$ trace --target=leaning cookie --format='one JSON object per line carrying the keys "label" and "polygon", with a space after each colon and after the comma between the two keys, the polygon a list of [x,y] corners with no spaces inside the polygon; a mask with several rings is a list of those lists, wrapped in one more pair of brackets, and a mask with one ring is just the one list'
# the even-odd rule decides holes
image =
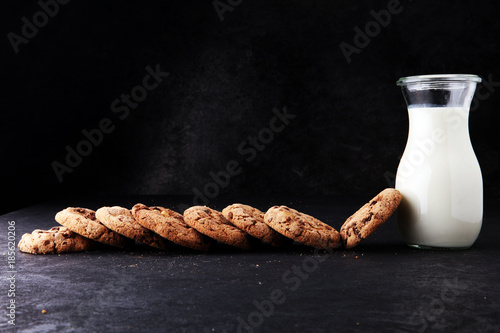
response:
{"label": "leaning cookie", "polygon": [[347,219],[340,230],[345,249],[349,249],[354,247],[371,234],[391,216],[398,206],[402,198],[401,193],[395,189],[388,188],[384,190],[359,209],[359,210]]}
{"label": "leaning cookie", "polygon": [[133,240],[123,236],[120,234],[109,229],[98,220],[95,215],[95,211],[84,208],[79,208],[69,207],[56,214],[55,219],[58,223],[83,236],[108,245],[124,248],[133,245]]}
{"label": "leaning cookie", "polygon": [[186,223],[200,232],[223,243],[243,249],[252,249],[253,241],[252,237],[229,222],[220,212],[204,206],[193,206],[184,211],[184,219]]}
{"label": "leaning cookie", "polygon": [[202,234],[187,224],[184,220],[183,215],[166,208],[158,206],[151,207],[141,204],[136,204],[132,209],[132,214],[136,220],[138,222],[144,227],[177,244],[196,250],[207,251],[211,249],[215,243],[214,240]]}
{"label": "leaning cookie", "polygon": [[268,209],[264,217],[264,222],[272,228],[283,235],[306,245],[321,249],[333,249],[341,246],[341,238],[339,232],[329,225],[311,216],[285,206],[275,206]]}
{"label": "leaning cookie", "polygon": [[97,243],[76,233],[65,227],[59,226],[46,230],[35,229],[31,234],[27,233],[23,235],[18,245],[19,250],[23,252],[35,254],[56,254],[70,252],[77,252],[93,250],[97,247]]}
{"label": "leaning cookie", "polygon": [[247,205],[237,203],[228,206],[222,210],[222,213],[225,218],[237,227],[254,237],[272,245],[277,247],[281,247],[292,244],[289,238],[285,237],[268,226],[264,221],[264,213],[258,209]]}
{"label": "leaning cookie", "polygon": [[150,230],[143,227],[135,220],[130,210],[119,206],[114,206],[112,207],[101,207],[96,212],[97,219],[110,229],[124,236],[145,244],[161,249],[168,249],[170,246],[169,241],[163,238]]}

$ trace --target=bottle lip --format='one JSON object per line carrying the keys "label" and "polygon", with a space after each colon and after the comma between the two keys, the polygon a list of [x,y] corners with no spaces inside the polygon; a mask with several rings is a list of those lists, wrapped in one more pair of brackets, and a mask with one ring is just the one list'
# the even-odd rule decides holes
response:
{"label": "bottle lip", "polygon": [[403,77],[398,80],[396,84],[399,86],[405,86],[409,84],[416,83],[427,83],[434,82],[432,83],[443,82],[443,83],[450,82],[474,82],[479,83],[483,80],[479,76],[471,74],[434,74],[430,75],[422,75]]}

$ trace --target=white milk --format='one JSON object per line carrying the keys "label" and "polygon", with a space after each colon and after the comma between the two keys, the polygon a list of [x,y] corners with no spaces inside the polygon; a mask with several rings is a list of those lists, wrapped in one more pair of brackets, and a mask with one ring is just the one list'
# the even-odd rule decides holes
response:
{"label": "white milk", "polygon": [[483,209],[483,191],[481,171],[469,138],[468,123],[469,108],[455,107],[413,107],[408,110],[410,123],[408,142],[398,168],[396,179],[396,188],[404,195],[397,214],[398,226],[403,237],[408,244],[428,247],[466,248],[473,244],[481,230]]}

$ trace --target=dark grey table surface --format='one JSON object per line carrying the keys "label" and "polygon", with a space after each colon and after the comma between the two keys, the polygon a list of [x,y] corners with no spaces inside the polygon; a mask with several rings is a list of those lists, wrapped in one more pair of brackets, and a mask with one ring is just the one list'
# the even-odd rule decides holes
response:
{"label": "dark grey table surface", "polygon": [[[433,251],[412,249],[403,244],[393,217],[374,234],[354,249],[318,253],[299,244],[285,251],[264,246],[251,251],[242,251],[219,245],[213,253],[204,254],[181,249],[163,252],[138,244],[131,250],[101,250],[90,252],[55,255],[33,255],[22,253],[16,249],[13,268],[8,266],[8,221],[15,221],[16,245],[24,232],[55,226],[54,214],[67,206],[80,206],[96,209],[101,206],[120,205],[129,207],[138,202],[175,208],[189,199],[181,197],[98,197],[91,199],[69,198],[29,207],[1,216],[0,250],[2,261],[0,327],[1,331],[38,332],[352,332],[428,332],[435,331],[500,332],[500,241],[500,228],[498,200],[491,200],[486,204],[482,231],[472,249],[460,251]],[[216,199],[208,205],[219,210],[232,202],[246,202],[264,210],[275,204],[284,204],[312,215],[339,229],[345,219],[371,198],[319,198],[314,199],[240,198]],[[11,300],[15,301],[15,326],[8,324]],[[16,295],[8,294],[13,286]],[[14,274],[15,281],[8,280]]]}

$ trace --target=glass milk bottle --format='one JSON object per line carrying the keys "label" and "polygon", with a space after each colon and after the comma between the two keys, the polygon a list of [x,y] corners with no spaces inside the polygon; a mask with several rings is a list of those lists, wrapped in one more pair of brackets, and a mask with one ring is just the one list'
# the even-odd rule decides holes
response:
{"label": "glass milk bottle", "polygon": [[407,144],[396,173],[396,188],[404,195],[397,214],[397,222],[401,234],[408,245],[419,248],[463,249],[471,246],[476,240],[481,228],[483,211],[483,188],[481,171],[470,141],[468,125],[469,108],[477,85],[482,80],[477,75],[425,75],[400,78],[397,83],[401,88],[408,108],[409,120],[409,131]]}

